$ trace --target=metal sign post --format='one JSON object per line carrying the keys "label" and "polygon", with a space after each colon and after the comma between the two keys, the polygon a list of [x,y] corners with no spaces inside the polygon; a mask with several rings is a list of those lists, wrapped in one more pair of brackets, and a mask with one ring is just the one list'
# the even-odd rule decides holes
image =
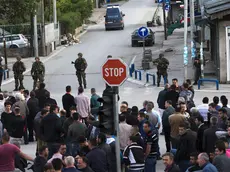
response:
{"label": "metal sign post", "polygon": [[114,127],[116,138],[116,146],[115,144],[116,150],[116,160],[117,172],[121,172],[121,168],[120,153],[120,145],[119,130],[119,122],[118,107],[118,97],[119,87],[113,87],[114,92],[113,99],[114,105],[113,110],[114,108],[114,120],[115,124]]}
{"label": "metal sign post", "polygon": [[145,54],[145,37],[143,37],[143,58]]}
{"label": "metal sign post", "polygon": [[148,36],[149,32],[148,28],[146,27],[141,27],[138,29],[138,33],[139,37],[141,37],[143,40],[143,57],[144,59],[145,49],[145,38]]}

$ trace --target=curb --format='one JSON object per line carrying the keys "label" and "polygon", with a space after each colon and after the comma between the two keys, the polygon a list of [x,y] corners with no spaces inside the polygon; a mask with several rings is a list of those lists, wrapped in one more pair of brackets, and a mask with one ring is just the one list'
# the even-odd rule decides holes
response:
{"label": "curb", "polygon": [[[47,59],[42,60],[43,64],[44,63],[49,60],[56,56],[58,54],[66,48],[67,47],[63,47],[61,48],[57,51],[51,55],[46,58]],[[2,86],[5,85],[6,85],[14,81],[14,78],[13,77],[9,78],[9,79],[2,82]],[[31,68],[30,68],[26,70],[23,74],[25,74],[31,71]]]}

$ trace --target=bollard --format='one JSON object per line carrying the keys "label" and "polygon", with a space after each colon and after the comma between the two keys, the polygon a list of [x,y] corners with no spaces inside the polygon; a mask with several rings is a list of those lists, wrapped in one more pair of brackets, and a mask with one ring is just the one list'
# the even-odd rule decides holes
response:
{"label": "bollard", "polygon": [[152,76],[153,80],[153,86],[157,85],[156,84],[155,79],[155,75],[154,74],[146,73],[146,81],[148,84],[149,80],[149,76]]}
{"label": "bollard", "polygon": [[143,79],[142,78],[141,75],[141,71],[139,70],[135,70],[135,79],[137,79],[137,74],[139,74],[139,80]]}
{"label": "bollard", "polygon": [[130,78],[131,77],[133,77],[133,73],[135,70],[135,66],[136,65],[132,64],[129,69]]}

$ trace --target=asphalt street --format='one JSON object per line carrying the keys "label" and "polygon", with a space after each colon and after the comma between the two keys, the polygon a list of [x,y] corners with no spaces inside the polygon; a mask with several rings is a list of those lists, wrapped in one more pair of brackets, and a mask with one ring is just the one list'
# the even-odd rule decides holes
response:
{"label": "asphalt street", "polygon": [[[81,44],[71,46],[65,49],[56,56],[45,63],[46,69],[45,83],[47,88],[51,93],[51,97],[55,98],[61,107],[61,98],[65,91],[66,85],[71,85],[73,90],[73,95],[76,95],[78,85],[74,67],[70,62],[76,60],[78,52],[82,52],[88,63],[87,74],[87,88],[85,91],[88,96],[91,88],[94,87],[100,95],[105,87],[105,85],[101,75],[101,67],[108,55],[112,55],[114,57],[121,57],[128,65],[135,55],[142,53],[142,47],[131,47],[131,33],[137,28],[141,26],[146,26],[146,22],[152,19],[156,6],[153,0],[131,0],[120,7],[125,15],[125,30],[109,31],[105,31],[103,23],[89,27],[87,33],[81,37]],[[129,102],[130,106],[137,105],[140,109],[143,101],[147,99],[156,102],[157,96],[161,88],[140,86],[127,81],[120,88],[120,94],[121,100],[125,100]],[[22,145],[22,150],[28,154],[34,156],[36,148],[35,143],[32,143],[28,145]],[[203,96],[213,97],[217,93],[207,92],[199,92],[195,97],[195,101],[199,104]],[[24,82],[27,89],[31,90],[33,81],[32,82],[31,76],[25,76]],[[2,90],[12,91],[14,88],[14,82],[3,86]],[[165,153],[165,146],[163,137],[161,135],[160,140],[161,153]],[[160,44],[157,43],[162,41],[160,36],[156,32],[156,41],[155,50],[159,49]],[[158,161],[157,167],[157,171],[162,172],[164,167],[161,161]],[[229,92],[225,95],[228,96]],[[221,95],[219,92],[217,95]]]}

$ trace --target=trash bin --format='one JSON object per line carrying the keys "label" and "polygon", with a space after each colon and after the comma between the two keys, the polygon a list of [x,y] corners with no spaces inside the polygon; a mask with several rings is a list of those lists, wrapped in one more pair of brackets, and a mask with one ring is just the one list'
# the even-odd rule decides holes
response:
{"label": "trash bin", "polygon": [[152,60],[152,51],[149,49],[147,49],[146,51],[145,49],[144,56],[143,58],[149,61],[150,63]]}
{"label": "trash bin", "polygon": [[143,57],[142,62],[142,66],[143,70],[147,70],[150,69],[150,63],[148,59],[144,59]]}

